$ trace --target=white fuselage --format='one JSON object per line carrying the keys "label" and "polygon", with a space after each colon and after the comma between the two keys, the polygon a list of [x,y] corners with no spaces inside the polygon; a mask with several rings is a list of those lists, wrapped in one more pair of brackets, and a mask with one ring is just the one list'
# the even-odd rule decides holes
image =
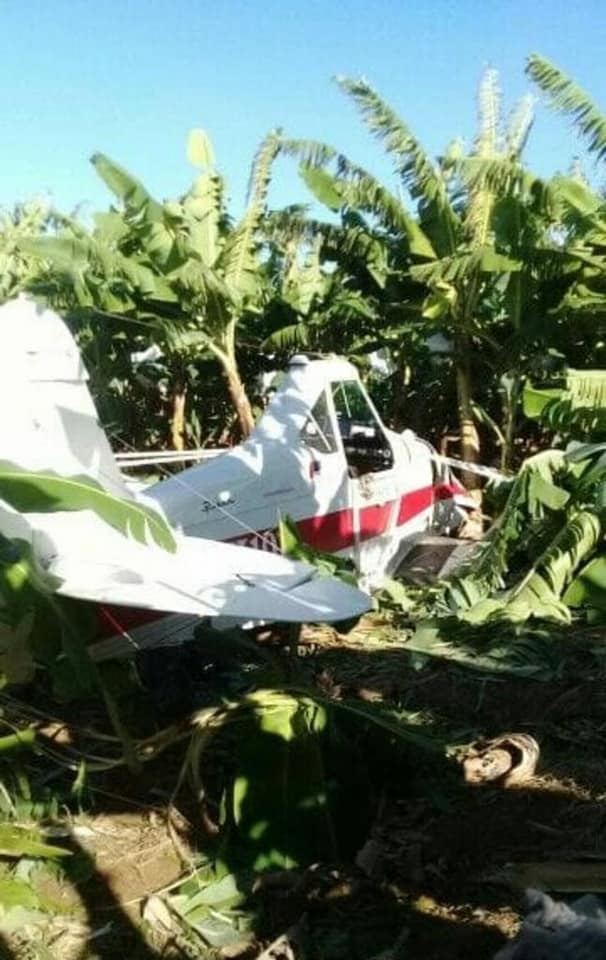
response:
{"label": "white fuselage", "polygon": [[[282,556],[260,553],[200,535],[188,537],[183,528],[168,538],[174,550],[164,549],[150,536],[145,518],[158,503],[130,493],[116,464],[87,387],[88,376],[71,333],[57,314],[23,297],[0,306],[0,326],[4,340],[0,360],[0,399],[4,413],[0,428],[0,474],[5,485],[0,490],[0,534],[29,547],[50,592],[101,605],[110,634],[130,632],[130,625],[167,613],[197,617],[232,617],[242,620],[273,619],[289,622],[340,620],[368,610],[369,598],[358,590],[333,578],[319,578],[313,567]],[[37,495],[17,510],[6,491],[12,477],[13,488],[18,481]],[[134,516],[140,529],[138,538],[130,535]],[[58,494],[52,480],[63,482]],[[128,507],[127,520],[118,519]]]}
{"label": "white fuselage", "polygon": [[158,503],[173,525],[192,536],[199,536],[271,550],[277,548],[276,534],[280,517],[288,516],[295,520],[303,540],[319,550],[350,555],[367,583],[377,583],[424,531],[455,525],[455,497],[464,491],[446,472],[439,475],[429,446],[410,431],[398,434],[385,428],[351,364],[339,358],[312,360],[296,357],[248,441],[200,466],[193,467],[147,489],[147,497]]}

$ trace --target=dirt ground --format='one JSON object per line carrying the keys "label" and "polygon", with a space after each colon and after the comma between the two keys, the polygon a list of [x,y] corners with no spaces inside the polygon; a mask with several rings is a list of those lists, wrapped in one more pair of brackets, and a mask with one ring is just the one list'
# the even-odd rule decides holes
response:
{"label": "dirt ground", "polygon": [[[188,871],[187,854],[203,825],[194,798],[185,799],[169,835],[166,802],[178,775],[184,748],[166,752],[134,778],[123,769],[90,778],[91,790],[84,811],[73,818],[74,865],[69,875],[39,871],[32,881],[59,909],[48,927],[5,933],[4,956],[77,960],[118,957],[258,956],[269,946],[263,960],[380,960],[488,960],[518,928],[524,887],[556,884],[556,889],[606,891],[606,767],[603,760],[606,731],[606,693],[601,680],[543,682],[478,675],[437,660],[415,671],[403,645],[368,641],[378,628],[373,620],[343,638],[329,629],[305,631],[296,667],[327,696],[381,702],[410,710],[459,743],[511,731],[532,733],[542,746],[538,775],[523,788],[467,787],[455,761],[413,763],[397,771],[379,801],[374,825],[354,865],[324,864],[305,871],[267,877],[254,891],[255,907],[262,907],[263,923],[239,950],[221,954],[162,929],[162,913],[153,894],[172,888]],[[546,861],[552,874],[540,873]],[[287,941],[274,941],[288,931]]]}

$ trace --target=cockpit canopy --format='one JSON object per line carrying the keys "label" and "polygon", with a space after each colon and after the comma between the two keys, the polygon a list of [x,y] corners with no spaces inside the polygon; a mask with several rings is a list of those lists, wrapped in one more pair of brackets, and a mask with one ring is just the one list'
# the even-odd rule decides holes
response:
{"label": "cockpit canopy", "polygon": [[385,432],[360,383],[356,380],[336,380],[322,390],[301,430],[301,439],[305,445],[321,454],[330,454],[338,451],[340,439],[351,477],[389,470],[393,465],[393,452]]}

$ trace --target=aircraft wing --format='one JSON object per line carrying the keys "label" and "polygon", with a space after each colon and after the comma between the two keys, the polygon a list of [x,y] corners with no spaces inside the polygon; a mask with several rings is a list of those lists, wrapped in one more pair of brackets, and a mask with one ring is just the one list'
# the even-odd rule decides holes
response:
{"label": "aircraft wing", "polygon": [[172,613],[192,614],[202,617],[226,616],[241,619],[291,622],[338,621],[359,615],[370,608],[370,598],[361,591],[334,578],[321,576],[310,566],[275,554],[198,538],[177,536],[178,548],[175,554],[112,536],[110,530],[104,546],[97,541],[94,552],[75,545],[48,558],[44,566],[47,573],[59,583],[55,591],[62,595],[102,603]]}

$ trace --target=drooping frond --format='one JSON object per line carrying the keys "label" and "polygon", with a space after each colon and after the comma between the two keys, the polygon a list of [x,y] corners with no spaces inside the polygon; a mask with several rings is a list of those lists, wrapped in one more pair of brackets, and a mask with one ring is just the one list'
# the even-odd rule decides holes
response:
{"label": "drooping frond", "polygon": [[281,129],[271,130],[261,143],[253,159],[250,172],[247,193],[248,212],[259,218],[263,211],[271,178],[271,171],[272,165],[278,153],[281,135]]}
{"label": "drooping frond", "polygon": [[530,384],[525,385],[523,398],[525,414],[534,419],[540,419],[546,426],[564,436],[571,435],[576,438],[597,441],[606,436],[606,370],[590,370],[568,369],[565,376],[565,388],[555,388],[539,389]]}
{"label": "drooping frond", "polygon": [[430,288],[438,284],[452,283],[469,277],[476,265],[472,252],[461,252],[448,257],[444,257],[437,261],[425,264],[419,264],[411,266],[409,272],[413,280],[425,284]]}
{"label": "drooping frond", "polygon": [[282,247],[294,241],[296,243],[311,242],[318,233],[326,234],[331,230],[339,230],[337,227],[306,215],[307,208],[300,205],[295,205],[269,212],[264,219],[263,228],[264,236],[270,241]]}
{"label": "drooping frond", "polygon": [[500,273],[519,272],[521,268],[520,261],[508,257],[495,251],[491,245],[483,245],[473,249],[460,252],[450,257],[444,257],[438,261],[425,264],[414,265],[410,269],[410,276],[415,280],[426,284],[431,287],[440,284],[451,284],[466,280],[478,273]]}
{"label": "drooping frond", "polygon": [[[166,214],[171,204],[160,204],[154,199],[141,182],[105,155],[97,152],[91,159],[98,174],[121,202],[120,216],[123,222],[123,240],[131,233],[137,233],[140,244],[145,248],[145,258],[162,269],[171,261],[175,250],[175,233]],[[106,217],[105,222],[101,221],[101,232],[96,239],[103,239],[103,226],[107,227],[111,224]],[[118,242],[116,235],[118,224],[114,217],[113,224],[114,234],[111,242]]]}
{"label": "drooping frond", "polygon": [[450,249],[454,249],[458,218],[450,202],[444,180],[408,127],[397,115],[364,80],[354,80],[339,76],[336,81],[344,91],[351,96],[370,130],[385,146],[394,161],[396,169],[404,185],[421,205],[435,205],[450,239]]}
{"label": "drooping frond", "polygon": [[80,305],[122,311],[127,310],[132,305],[126,296],[123,305],[113,302],[111,286],[126,281],[130,289],[145,299],[174,304],[176,296],[164,278],[156,274],[145,264],[132,257],[128,257],[86,234],[78,235],[65,234],[60,236],[48,236],[25,238],[21,245],[23,250],[52,264],[54,269],[73,283]]}
{"label": "drooping frond", "polygon": [[330,210],[336,212],[340,210],[344,204],[343,195],[343,185],[337,177],[322,167],[312,166],[302,163],[299,167],[299,174],[316,199]]}
{"label": "drooping frond", "polygon": [[143,215],[144,219],[155,220],[161,218],[162,214],[161,205],[155,201],[141,182],[105,155],[101,153],[95,153],[91,158],[91,162],[99,176],[124,206],[125,210],[136,215]]}
{"label": "drooping frond", "polygon": [[430,241],[417,222],[405,209],[397,197],[388,190],[375,178],[360,168],[351,167],[349,171],[351,179],[344,191],[344,199],[349,207],[369,213],[375,216],[393,231],[407,237],[411,253],[425,259],[435,259],[435,253]]}
{"label": "drooping frond", "polygon": [[524,389],[524,411],[527,416],[535,418],[543,414],[544,410],[555,400],[559,401],[565,399],[569,401],[574,409],[581,407],[601,408],[606,412],[606,371],[601,369],[575,369],[569,368],[565,374],[565,386],[539,389],[529,384]]}
{"label": "drooping frond", "polygon": [[379,286],[384,286],[388,270],[385,244],[365,227],[362,223],[337,225],[306,217],[300,209],[273,211],[264,221],[264,232],[267,238],[282,248],[294,243],[296,247],[312,244],[317,237],[322,237],[323,251],[327,259],[343,259],[354,260],[363,265]]}
{"label": "drooping frond", "polygon": [[578,370],[568,369],[566,376],[566,389],[571,398],[577,406],[587,406],[600,407],[606,409],[606,371],[600,369],[596,370]]}
{"label": "drooping frond", "polygon": [[473,156],[463,158],[460,163],[460,174],[468,188],[475,189],[484,186],[496,194],[502,195],[513,192],[528,191],[541,182],[531,174],[527,173],[519,163],[504,156],[498,155],[492,157],[484,158]]}
{"label": "drooping frond", "polygon": [[323,168],[335,160],[340,161],[346,159],[334,148],[324,142],[307,139],[295,139],[281,137],[280,142],[280,151],[286,155],[299,159],[302,164],[314,168]]}
{"label": "drooping frond", "polygon": [[412,253],[423,258],[435,258],[435,253],[430,242],[415,219],[407,211],[399,199],[366,170],[352,163],[345,157],[329,146],[312,141],[283,139],[280,146],[281,151],[302,161],[307,168],[322,168],[333,160],[336,165],[337,176],[335,180],[338,186],[343,206],[370,214],[375,217],[378,223],[390,232],[406,236]]}
{"label": "drooping frond", "polygon": [[255,239],[264,212],[273,163],[279,151],[279,131],[272,131],[262,142],[253,161],[248,188],[248,203],[246,213],[233,231],[226,246],[222,257],[225,281],[237,299],[241,299],[247,294],[251,292],[255,282],[256,272]]}
{"label": "drooping frond", "polygon": [[520,158],[526,145],[534,120],[534,110],[535,98],[530,94],[526,94],[518,100],[510,114],[505,132],[505,151],[508,157],[515,160]]}
{"label": "drooping frond", "polygon": [[263,342],[261,346],[264,350],[275,349],[275,348],[290,352],[303,349],[308,348],[310,344],[310,329],[309,325],[300,321],[299,322],[285,326],[271,333]]}
{"label": "drooping frond", "polygon": [[559,222],[563,224],[571,237],[580,236],[585,248],[590,244],[597,248],[604,248],[606,244],[606,205],[603,199],[585,183],[580,180],[569,177],[556,176],[546,186]]}
{"label": "drooping frond", "polygon": [[339,258],[344,258],[361,262],[380,288],[384,288],[389,271],[387,251],[384,243],[379,240],[362,226],[353,224],[349,226],[345,225],[331,237],[327,237],[325,246],[328,252],[334,251],[334,255]]}
{"label": "drooping frond", "polygon": [[[594,318],[602,318],[606,317],[606,299],[602,290],[596,290],[583,283],[575,283],[565,296],[562,302],[560,309],[574,311],[580,315],[583,313],[589,314]],[[606,271],[606,262],[602,268]]]}
{"label": "drooping frond", "polygon": [[572,117],[580,133],[588,140],[589,150],[597,155],[598,159],[606,159],[606,116],[598,108],[586,92],[569,77],[557,67],[538,55],[534,54],[528,58],[526,69],[527,73],[548,97],[554,108]]}

